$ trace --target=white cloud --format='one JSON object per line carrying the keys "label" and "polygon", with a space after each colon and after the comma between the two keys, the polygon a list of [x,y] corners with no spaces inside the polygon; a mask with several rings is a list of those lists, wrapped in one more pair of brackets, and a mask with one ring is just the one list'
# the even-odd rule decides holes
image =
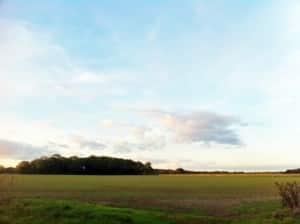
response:
{"label": "white cloud", "polygon": [[106,128],[123,128],[121,127],[128,128],[134,126],[128,122],[123,122],[115,121],[107,119],[102,121],[101,120],[101,125]]}
{"label": "white cloud", "polygon": [[97,140],[91,140],[86,138],[82,136],[78,136],[72,136],[71,138],[71,142],[76,144],[80,149],[91,150],[102,150],[106,148],[107,146],[103,143]]}
{"label": "white cloud", "polygon": [[114,72],[95,73],[89,72],[84,72],[74,77],[70,82],[70,83],[77,84],[102,84],[121,83],[133,82],[137,80],[136,79],[133,75],[134,74],[128,74],[125,72],[118,71],[114,71]]}
{"label": "white cloud", "polygon": [[49,140],[58,138],[56,136],[62,136],[65,132],[59,128],[51,121],[25,120],[15,116],[2,116],[0,119],[1,126],[0,127],[0,134],[1,138],[7,139],[12,141],[23,142],[29,142],[35,145],[46,145]]}
{"label": "white cloud", "polygon": [[131,131],[134,136],[138,139],[144,139],[146,136],[147,132],[151,131],[151,128],[144,126],[137,126],[133,128],[132,131]]}
{"label": "white cloud", "polygon": [[106,71],[91,69],[79,65],[65,49],[58,44],[53,33],[40,32],[26,22],[4,19],[0,17],[0,28],[1,32],[0,41],[0,96],[3,102],[18,102],[24,99],[39,98],[37,99],[54,98],[59,96],[72,97],[80,100],[85,99],[94,99],[100,96],[107,95],[122,95],[126,94],[128,85],[136,81],[136,75],[123,70],[113,71],[110,70]]}
{"label": "white cloud", "polygon": [[201,142],[207,144],[214,143],[228,145],[238,146],[242,144],[242,143],[237,133],[235,128],[243,125],[241,121],[237,118],[233,116],[226,115],[222,115],[211,112],[202,112],[174,113],[168,112],[161,110],[145,110],[141,112],[147,116],[154,117],[165,130],[170,133],[171,137],[175,142],[180,143],[184,143]]}
{"label": "white cloud", "polygon": [[163,136],[153,136],[151,137],[144,137],[141,139],[129,140],[131,139],[122,139],[112,142],[112,146],[115,152],[120,153],[127,153],[135,151],[150,151],[154,150],[161,149],[165,146],[166,142],[165,137]]}
{"label": "white cloud", "polygon": [[[125,152],[127,153],[138,150],[139,151],[150,151],[158,149],[162,149],[166,144],[166,136],[161,133],[161,132],[146,125],[134,124],[129,122],[108,120],[103,120],[101,123],[103,127],[113,129],[115,134],[118,134],[108,141],[111,148],[116,152]],[[122,132],[117,133],[118,130],[122,130]]]}
{"label": "white cloud", "polygon": [[37,32],[30,24],[20,21],[9,20],[0,18],[0,28],[1,32],[0,41],[0,80],[1,86],[0,95],[1,96],[4,104],[4,100],[18,102],[29,98],[48,97],[55,94],[52,83],[59,81],[64,75],[63,79],[66,79],[70,77],[70,73],[73,69],[73,66],[63,49],[52,41],[49,35]]}
{"label": "white cloud", "polygon": [[164,148],[169,145],[176,144],[176,145],[193,143],[216,144],[228,146],[241,146],[242,142],[238,134],[237,128],[245,125],[240,120],[233,116],[216,114],[211,112],[194,112],[178,113],[168,112],[159,109],[155,110],[130,110],[132,111],[138,111],[146,120],[138,125],[127,122],[121,122],[109,120],[102,121],[102,125],[107,128],[112,128],[115,130],[125,129],[127,131],[107,142],[108,147],[113,149],[116,153],[126,153],[142,151],[150,151]]}

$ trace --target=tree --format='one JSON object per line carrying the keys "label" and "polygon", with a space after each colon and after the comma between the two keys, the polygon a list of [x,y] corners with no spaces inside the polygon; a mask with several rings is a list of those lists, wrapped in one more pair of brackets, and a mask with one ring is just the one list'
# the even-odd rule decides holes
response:
{"label": "tree", "polygon": [[32,172],[32,168],[30,163],[27,161],[23,161],[19,163],[16,168],[17,172],[27,174],[25,173],[30,173]]}
{"label": "tree", "polygon": [[4,173],[5,171],[5,167],[1,165],[0,166],[0,173]]}
{"label": "tree", "polygon": [[154,173],[150,162],[144,164],[140,162],[137,162],[132,160],[116,158],[102,156],[102,157],[93,156],[80,158],[78,157],[71,157],[67,158],[56,154],[49,157],[42,157],[34,160],[30,162],[26,161],[23,161],[19,163],[16,170],[20,173],[45,174],[94,174],[102,174],[106,175],[108,174],[112,175],[119,174],[152,174]]}
{"label": "tree", "polygon": [[185,173],[185,170],[182,168],[177,168],[175,172],[178,173]]}

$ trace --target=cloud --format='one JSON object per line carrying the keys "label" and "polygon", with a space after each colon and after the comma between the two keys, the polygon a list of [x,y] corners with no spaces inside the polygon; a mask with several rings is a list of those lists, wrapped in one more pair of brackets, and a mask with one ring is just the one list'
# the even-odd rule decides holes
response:
{"label": "cloud", "polygon": [[101,120],[101,125],[106,128],[129,128],[133,126],[131,123],[127,122],[123,122],[115,121],[107,119],[102,121]]}
{"label": "cloud", "polygon": [[[137,112],[146,118],[145,123],[137,125],[124,121],[118,121],[106,120],[102,121],[102,126],[109,128],[113,128],[117,130],[121,128],[126,130],[126,134],[108,143],[109,147],[113,148],[114,152],[121,153],[129,153],[133,151],[148,151],[162,149],[169,144],[184,144],[200,142],[207,145],[214,144],[229,146],[241,146],[243,144],[237,132],[236,128],[246,125],[240,121],[240,119],[234,116],[217,114],[212,112],[196,111],[198,112],[169,112],[159,109],[153,110],[144,110],[134,109],[128,111],[133,111]],[[155,119],[154,123],[151,119]]]}
{"label": "cloud", "polygon": [[49,147],[53,148],[51,147],[59,148],[68,149],[71,147],[67,144],[58,143],[50,141],[49,144],[48,142]]}
{"label": "cloud", "polygon": [[74,77],[70,82],[70,83],[75,84],[101,84],[105,85],[113,83],[125,83],[132,82],[136,81],[136,76],[135,78],[133,74],[127,74],[126,72],[122,71],[117,71],[113,72],[102,72],[98,73],[88,72],[84,72]]}
{"label": "cloud", "polygon": [[135,126],[137,127],[133,127],[131,131],[134,136],[138,139],[143,139],[147,136],[145,136],[147,132],[150,132],[151,130],[152,129],[146,126]]}
{"label": "cloud", "polygon": [[102,150],[106,148],[107,146],[104,144],[98,141],[94,140],[90,140],[85,138],[81,136],[72,136],[71,138],[72,142],[79,146],[80,149],[98,150]]}
{"label": "cloud", "polygon": [[106,128],[113,128],[124,129],[128,130],[131,135],[139,139],[143,139],[147,133],[151,132],[151,128],[148,127],[144,125],[136,125],[129,122],[119,121],[115,121],[106,119],[106,120],[101,121],[101,125]]}
{"label": "cloud", "polygon": [[244,125],[237,117],[226,115],[222,115],[211,112],[202,112],[204,111],[181,113],[176,113],[168,112],[161,110],[143,110],[142,113],[147,116],[154,117],[165,130],[170,133],[172,139],[177,143],[184,143],[201,142],[207,144],[215,143],[225,145],[229,145],[236,146],[243,145],[235,129],[233,128]]}
{"label": "cloud", "polygon": [[92,69],[76,62],[76,58],[72,55],[62,46],[53,34],[49,32],[37,30],[36,27],[25,21],[6,19],[0,16],[0,29],[1,33],[0,40],[0,99],[3,101],[17,103],[22,100],[41,99],[43,100],[60,96],[82,100],[92,100],[100,96],[106,95],[111,96],[117,96],[126,94],[130,85],[136,81],[136,75],[132,72],[126,72],[125,70],[109,69],[104,71],[101,69]]}
{"label": "cloud", "polygon": [[153,129],[145,125],[139,125],[124,121],[115,121],[107,119],[101,122],[101,125],[106,128],[113,129],[115,134],[117,130],[122,130],[118,137],[110,140],[108,144],[112,147],[115,152],[120,152],[127,153],[131,152],[135,150],[152,150],[159,149],[164,147],[166,142],[165,140],[165,136],[157,133],[155,133]]}
{"label": "cloud", "polygon": [[115,152],[122,153],[128,153],[132,151],[134,149],[139,148],[137,147],[139,146],[134,143],[130,142],[126,140],[119,140],[115,141],[112,145],[112,146]]}
{"label": "cloud", "polygon": [[69,97],[77,97],[81,99],[94,99],[100,96],[106,95],[111,96],[115,96],[126,95],[129,90],[129,86],[136,82],[136,78],[133,72],[128,74],[125,70],[120,71],[116,71],[112,70],[108,71],[98,71],[80,67],[76,66],[73,71],[69,72],[73,74],[70,78],[59,81],[54,84],[55,88],[61,95]]}
{"label": "cloud", "polygon": [[55,151],[51,151],[47,146],[34,146],[30,144],[15,141],[0,139],[0,157],[2,158],[15,159],[32,159],[33,157],[37,157],[42,155],[46,155],[55,153]]}
{"label": "cloud", "polygon": [[68,79],[74,71],[74,68],[69,58],[63,48],[58,45],[51,39],[51,35],[36,30],[29,24],[23,21],[4,19],[0,17],[0,31],[1,29],[0,43],[0,97],[9,101],[13,100],[18,102],[24,99],[28,99],[47,96],[49,98],[50,93],[55,95],[58,92],[54,92],[53,83],[54,83],[61,79],[61,74],[65,75],[64,79]]}
{"label": "cloud", "polygon": [[140,139],[130,140],[124,139],[113,142],[112,146],[115,152],[122,153],[127,153],[131,152],[135,150],[142,151],[148,151],[160,149],[164,147],[166,143],[165,137],[163,136],[152,136],[154,137],[149,137]]}

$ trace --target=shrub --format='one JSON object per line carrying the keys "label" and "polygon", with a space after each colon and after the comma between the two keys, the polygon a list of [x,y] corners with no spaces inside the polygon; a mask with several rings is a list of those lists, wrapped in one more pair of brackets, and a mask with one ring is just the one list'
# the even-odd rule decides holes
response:
{"label": "shrub", "polygon": [[300,185],[296,182],[289,182],[285,183],[275,183],[278,189],[281,200],[282,206],[285,207],[292,209],[299,208],[299,201],[300,189]]}
{"label": "shrub", "polygon": [[0,204],[2,203],[6,203],[11,199],[13,195],[12,194],[12,190],[14,183],[14,176],[12,175],[0,175]]}

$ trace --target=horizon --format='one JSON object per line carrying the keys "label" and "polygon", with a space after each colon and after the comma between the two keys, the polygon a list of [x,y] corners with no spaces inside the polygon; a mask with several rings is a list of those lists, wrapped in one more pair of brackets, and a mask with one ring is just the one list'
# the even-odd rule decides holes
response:
{"label": "horizon", "polygon": [[[183,169],[184,171],[197,173],[198,172],[204,172],[211,173],[218,172],[239,173],[280,173],[285,172],[291,170],[299,170],[300,168],[296,167],[288,168],[283,169],[285,170],[263,170],[257,169],[259,170],[251,169],[246,170],[224,169],[206,169],[204,168],[196,170],[190,169],[186,169],[183,167],[165,168],[167,167],[153,167],[152,163],[151,161],[147,161],[133,160],[134,159],[123,157],[125,158],[118,157],[114,157],[102,155],[101,155],[96,156],[96,157],[100,158],[103,157],[117,159],[130,160],[136,162],[141,162],[144,164],[150,163],[151,167],[155,170],[170,170],[174,171],[178,169]],[[91,157],[95,157],[95,156],[96,155],[91,155],[87,156],[79,157],[75,155],[66,157],[58,154],[54,154],[52,155],[43,155],[37,158],[35,158],[28,160],[23,160],[18,162],[17,164],[9,166],[4,166],[0,163],[0,168],[2,167],[5,169],[9,169],[11,168],[16,169],[19,164],[23,162],[27,162],[31,163],[32,161],[46,158],[50,158],[54,156],[60,156],[64,158],[67,158],[76,157],[80,159],[86,159]],[[15,170],[18,175],[19,171]],[[8,171],[4,172],[5,173]]]}
{"label": "horizon", "polygon": [[237,171],[282,171],[299,167],[300,148],[298,116],[300,107],[297,103],[300,98],[300,65],[299,61],[300,55],[300,2],[296,0],[253,1],[249,2],[241,1],[155,1],[151,2],[134,0],[114,2],[108,1],[58,1],[44,2],[36,1],[0,0],[0,153],[0,165],[13,166],[23,160],[31,160],[44,155],[59,154],[67,157],[74,155],[81,157],[91,155],[124,158],[145,162],[150,161],[154,168],[174,169],[181,167],[187,170],[212,171],[216,170]]}

